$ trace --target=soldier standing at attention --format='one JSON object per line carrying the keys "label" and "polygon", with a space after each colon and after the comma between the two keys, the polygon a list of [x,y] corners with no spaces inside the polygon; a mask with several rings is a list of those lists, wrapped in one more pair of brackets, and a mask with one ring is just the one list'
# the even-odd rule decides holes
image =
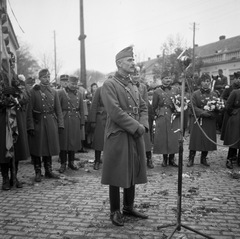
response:
{"label": "soldier standing at attention", "polygon": [[153,105],[153,110],[156,116],[156,123],[154,139],[154,144],[153,153],[159,154],[163,154],[163,159],[162,166],[166,167],[169,159],[169,165],[175,167],[179,166],[175,162],[174,158],[176,152],[177,154],[179,150],[178,143],[179,137],[179,133],[174,132],[180,128],[180,119],[179,115],[173,118],[173,115],[175,108],[171,98],[176,95],[180,95],[180,89],[176,87],[171,86],[172,80],[170,72],[166,71],[162,75],[162,84],[159,88],[154,91],[153,96],[153,100],[152,107]]}
{"label": "soldier standing at attention", "polygon": [[81,131],[83,127],[85,121],[84,117],[83,104],[83,97],[78,88],[78,78],[74,76],[70,76],[66,87],[58,91],[60,103],[62,109],[64,121],[64,129],[63,133],[59,135],[60,147],[60,154],[61,166],[58,172],[62,173],[66,170],[67,158],[68,156],[68,167],[73,170],[77,170],[78,169],[74,162],[75,156],[75,152],[81,149]]}
{"label": "soldier standing at attention", "polygon": [[41,181],[41,157],[44,164],[45,172],[45,177],[50,178],[58,178],[58,176],[52,172],[52,155],[58,155],[60,151],[59,142],[59,135],[64,129],[62,112],[57,91],[50,87],[50,74],[48,69],[42,69],[39,73],[40,84],[36,84],[30,91],[31,95],[30,102],[28,109],[27,125],[27,129],[29,134],[29,142],[30,152],[34,166],[35,171],[36,175],[35,179],[36,183]]}
{"label": "soldier standing at attention", "polygon": [[102,180],[102,184],[109,185],[110,209],[111,213],[110,218],[113,224],[119,226],[123,226],[124,224],[120,208],[120,187],[124,188],[123,191],[123,214],[146,219],[149,217],[144,214],[139,212],[134,208],[135,188],[135,184],[142,184],[147,182],[145,158],[145,148],[143,135],[148,129],[148,116],[147,107],[137,88],[133,83],[130,76],[135,70],[135,66],[132,47],[128,47],[120,51],[116,56],[116,64],[118,69],[114,76],[106,80],[103,85],[101,95],[105,109],[107,113],[107,118],[105,130],[105,137],[103,159]]}

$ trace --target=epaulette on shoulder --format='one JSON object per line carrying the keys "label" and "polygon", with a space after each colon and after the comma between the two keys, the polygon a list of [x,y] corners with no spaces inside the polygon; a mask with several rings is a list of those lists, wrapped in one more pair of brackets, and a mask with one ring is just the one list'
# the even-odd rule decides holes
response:
{"label": "epaulette on shoulder", "polygon": [[38,90],[40,90],[40,85],[39,84],[35,84],[33,87],[33,89],[37,91]]}

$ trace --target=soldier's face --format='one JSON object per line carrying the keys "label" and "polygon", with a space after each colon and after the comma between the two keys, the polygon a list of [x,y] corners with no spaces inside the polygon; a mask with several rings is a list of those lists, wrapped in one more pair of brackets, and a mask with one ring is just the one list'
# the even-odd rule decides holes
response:
{"label": "soldier's face", "polygon": [[204,89],[206,89],[210,88],[211,80],[209,79],[207,79],[203,81],[202,80],[201,84]]}
{"label": "soldier's face", "polygon": [[40,79],[41,83],[44,84],[48,84],[50,81],[50,74],[49,74],[42,76]]}
{"label": "soldier's face", "polygon": [[119,66],[124,73],[129,74],[133,74],[135,71],[135,62],[133,57],[124,57],[126,58],[122,58],[119,62]]}
{"label": "soldier's face", "polygon": [[162,79],[162,84],[165,86],[169,86],[172,82],[172,81],[171,77],[166,77]]}

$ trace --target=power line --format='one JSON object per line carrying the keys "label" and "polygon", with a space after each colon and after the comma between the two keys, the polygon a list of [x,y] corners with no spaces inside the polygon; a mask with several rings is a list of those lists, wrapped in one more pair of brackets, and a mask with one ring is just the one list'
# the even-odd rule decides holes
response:
{"label": "power line", "polygon": [[8,3],[10,7],[12,13],[19,27],[23,33],[25,33],[21,26],[20,25],[18,21],[12,8],[10,2],[10,0],[8,0]]}

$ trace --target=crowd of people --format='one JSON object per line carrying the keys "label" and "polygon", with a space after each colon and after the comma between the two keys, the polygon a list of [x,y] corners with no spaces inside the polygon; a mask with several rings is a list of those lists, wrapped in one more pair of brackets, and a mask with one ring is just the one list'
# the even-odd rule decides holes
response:
{"label": "crowd of people", "polygon": [[[199,77],[195,75],[186,79],[186,91],[182,97],[182,83],[180,77],[177,85],[170,71],[164,71],[161,76],[161,85],[153,87],[146,85],[140,74],[140,67],[136,66],[132,47],[127,47],[118,53],[115,59],[117,70],[115,74],[110,76],[100,88],[95,82],[88,93],[80,84],[77,76],[60,75],[60,88],[53,87],[50,83],[50,73],[48,69],[41,69],[38,74],[39,84],[31,77],[25,80],[22,76],[12,73],[10,82],[8,73],[1,72],[0,87],[0,163],[2,178],[2,190],[9,190],[14,186],[21,188],[22,184],[17,178],[19,160],[27,160],[30,156],[35,173],[35,182],[42,182],[42,163],[44,168],[46,178],[59,178],[59,174],[54,173],[52,167],[52,156],[58,155],[60,163],[59,173],[64,173],[67,167],[72,170],[79,170],[74,163],[76,152],[86,152],[84,146],[91,147],[95,153],[94,170],[99,170],[102,161],[102,174],[101,183],[109,186],[110,212],[110,218],[113,224],[119,226],[124,226],[123,214],[145,219],[149,217],[134,208],[135,190],[135,185],[147,182],[146,168],[153,169],[154,165],[151,154],[159,154],[162,158],[162,167],[178,167],[176,155],[179,151],[179,136],[188,130],[190,135],[189,144],[189,154],[187,167],[193,167],[196,151],[201,151],[200,162],[203,166],[209,167],[208,152],[217,150],[217,128],[221,133],[221,139],[224,145],[230,149],[226,158],[226,167],[232,170],[234,159],[240,167],[240,163],[240,132],[240,72],[235,72],[230,84],[220,68],[217,77],[204,73]],[[180,131],[180,119],[182,107],[184,111],[184,132]],[[121,214],[120,188],[123,188],[123,208]],[[183,96],[185,106],[180,105]]]}

